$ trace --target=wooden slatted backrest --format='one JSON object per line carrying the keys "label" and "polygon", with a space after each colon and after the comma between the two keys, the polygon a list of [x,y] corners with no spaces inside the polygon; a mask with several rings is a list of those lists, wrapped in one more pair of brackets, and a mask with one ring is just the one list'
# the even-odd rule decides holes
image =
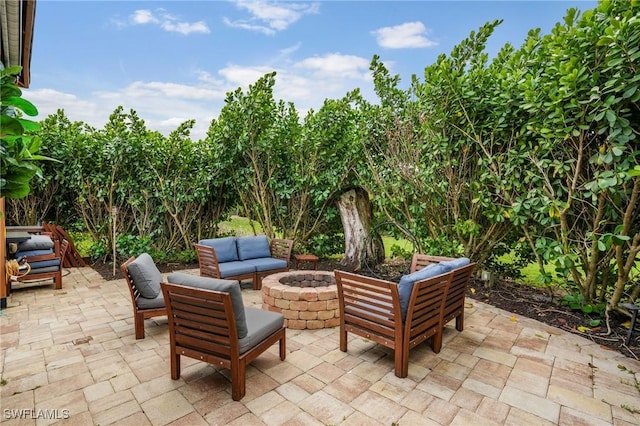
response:
{"label": "wooden slatted backrest", "polygon": [[444,261],[453,260],[453,258],[440,256],[434,256],[423,254],[418,253],[414,253],[411,264],[410,271],[412,273],[434,263],[438,263]]}
{"label": "wooden slatted backrest", "polygon": [[444,324],[445,324],[463,312],[467,286],[476,264],[475,263],[471,263],[463,267],[458,268],[452,271],[453,276],[449,288],[444,308]]}
{"label": "wooden slatted backrest", "polygon": [[62,261],[64,262],[65,256],[67,251],[69,247],[69,242],[67,239],[63,239],[60,245],[60,250],[59,255]]}
{"label": "wooden slatted backrest", "polygon": [[234,318],[231,295],[228,293],[167,283],[161,284],[167,310],[171,347],[176,349],[179,354],[182,350],[185,355],[198,358],[198,354],[204,356],[203,360],[211,362],[208,356],[228,360],[239,358],[238,336]]}
{"label": "wooden slatted backrest", "polygon": [[454,274],[452,271],[451,272],[418,282],[414,285],[408,307],[405,328],[405,337],[404,341],[410,345],[409,349],[425,340],[439,331],[443,323],[445,300],[447,297],[447,293]]}
{"label": "wooden slatted backrest", "polygon": [[270,240],[270,251],[272,257],[281,259],[287,261],[287,265],[289,263],[292,251],[294,241],[286,239],[278,239],[274,238]]}
{"label": "wooden slatted backrest", "polygon": [[216,253],[214,248],[206,245],[198,244],[194,244],[197,253],[200,271],[200,275],[203,276],[215,278],[220,278],[220,272],[218,268],[218,261]]}
{"label": "wooden slatted backrest", "polygon": [[340,307],[341,319],[348,326],[356,328],[362,332],[371,334],[370,339],[378,343],[388,345],[388,340],[392,341],[402,336],[402,325],[400,305],[397,284],[392,282],[336,270],[335,273]]}
{"label": "wooden slatted backrest", "polygon": [[134,308],[137,306],[136,303],[137,298],[140,296],[139,290],[137,288],[134,281],[129,273],[128,268],[129,264],[130,264],[137,258],[134,256],[132,256],[124,263],[120,267],[122,274],[125,278],[129,288],[131,296],[132,303],[134,304]]}

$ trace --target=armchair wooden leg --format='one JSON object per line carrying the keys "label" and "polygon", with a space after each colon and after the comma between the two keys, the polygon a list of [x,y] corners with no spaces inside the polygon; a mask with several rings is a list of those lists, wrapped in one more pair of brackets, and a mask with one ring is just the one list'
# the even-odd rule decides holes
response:
{"label": "armchair wooden leg", "polygon": [[396,348],[394,351],[395,375],[400,378],[404,378],[408,376],[408,362],[409,352],[408,347],[406,351],[399,348]]}
{"label": "armchair wooden leg", "polygon": [[286,356],[286,335],[283,335],[279,342],[279,352],[280,358],[283,362],[285,360]]}
{"label": "armchair wooden leg", "polygon": [[343,352],[347,352],[347,332],[343,325],[340,328],[340,350]]}
{"label": "armchair wooden leg", "polygon": [[145,335],[144,322],[144,317],[142,313],[135,313],[134,316],[134,321],[135,335],[136,339],[144,339]]}
{"label": "armchair wooden leg", "polygon": [[57,289],[62,289],[62,277],[61,270],[55,275],[54,280],[54,288]]}
{"label": "armchair wooden leg", "polygon": [[442,345],[442,339],[443,335],[441,330],[439,333],[434,334],[431,338],[431,347],[434,353],[439,353],[441,349]]}
{"label": "armchair wooden leg", "polygon": [[244,361],[238,362],[237,368],[232,368],[231,374],[232,386],[232,399],[236,401],[240,400],[245,396],[246,390],[246,365]]}
{"label": "armchair wooden leg", "polygon": [[456,319],[456,330],[461,332],[462,330],[463,332],[464,324],[464,312],[457,316]]}
{"label": "armchair wooden leg", "polygon": [[180,375],[181,366],[180,361],[180,354],[174,352],[174,353],[171,354],[171,377],[174,381],[175,380],[179,379]]}

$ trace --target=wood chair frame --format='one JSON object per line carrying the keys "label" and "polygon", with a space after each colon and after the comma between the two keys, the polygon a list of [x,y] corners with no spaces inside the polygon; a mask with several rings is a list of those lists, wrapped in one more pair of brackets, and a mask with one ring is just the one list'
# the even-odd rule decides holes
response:
{"label": "wood chair frame", "polygon": [[248,364],[277,342],[279,342],[279,354],[281,361],[286,359],[286,330],[284,326],[241,354],[230,293],[166,283],[161,283],[162,290],[167,308],[170,337],[171,377],[175,380],[180,378],[180,356],[186,356],[231,370],[232,396],[233,400],[237,401],[243,398],[246,392],[246,371]]}
{"label": "wood chair frame", "polygon": [[166,301],[165,303],[165,307],[159,308],[143,309],[139,308],[136,302],[137,298],[141,297],[138,289],[136,288],[135,283],[128,271],[128,267],[136,258],[135,256],[131,256],[126,262],[121,265],[121,271],[126,280],[130,292],[134,317],[134,323],[135,339],[143,339],[145,336],[144,320],[154,317],[167,315],[166,306]]}

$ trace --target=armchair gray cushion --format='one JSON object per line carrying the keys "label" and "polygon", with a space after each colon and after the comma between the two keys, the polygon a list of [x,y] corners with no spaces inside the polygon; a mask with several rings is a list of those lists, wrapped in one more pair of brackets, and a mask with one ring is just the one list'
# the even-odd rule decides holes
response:
{"label": "armchair gray cushion", "polygon": [[240,287],[238,280],[228,280],[204,277],[197,276],[180,273],[173,273],[166,278],[169,283],[182,285],[197,288],[207,289],[217,291],[230,293],[236,323],[236,327],[239,340],[244,338],[248,335],[247,321],[245,315],[245,310]]}
{"label": "armchair gray cushion", "polygon": [[127,269],[136,288],[142,297],[149,299],[155,299],[161,291],[160,283],[162,280],[162,275],[156,266],[150,255],[146,253],[143,253],[128,265]]}
{"label": "armchair gray cushion", "polygon": [[239,338],[239,352],[243,353],[250,349],[262,341],[267,337],[282,328],[284,321],[284,317],[282,314],[250,307],[246,307],[245,312],[248,329],[248,334],[243,338]]}

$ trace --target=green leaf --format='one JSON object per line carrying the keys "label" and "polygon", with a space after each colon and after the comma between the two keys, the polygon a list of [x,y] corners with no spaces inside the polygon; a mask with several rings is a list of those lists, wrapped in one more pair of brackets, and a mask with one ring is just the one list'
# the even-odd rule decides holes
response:
{"label": "green leaf", "polygon": [[630,98],[636,92],[637,88],[637,86],[632,86],[625,91],[622,96],[623,99]]}
{"label": "green leaf", "polygon": [[29,101],[23,98],[14,96],[12,97],[2,99],[2,106],[11,106],[22,111],[25,115],[34,116],[38,115],[37,108]]}
{"label": "green leaf", "polygon": [[0,115],[0,129],[2,129],[2,135],[20,135],[24,132],[24,128],[19,120],[15,118],[5,115]]}
{"label": "green leaf", "polygon": [[612,59],[611,60],[607,62],[607,66],[612,67],[614,67],[621,64],[626,59],[623,57],[620,57]]}
{"label": "green leaf", "polygon": [[607,110],[606,113],[606,117],[610,124],[614,123],[616,119],[616,115],[614,111],[612,110]]}

